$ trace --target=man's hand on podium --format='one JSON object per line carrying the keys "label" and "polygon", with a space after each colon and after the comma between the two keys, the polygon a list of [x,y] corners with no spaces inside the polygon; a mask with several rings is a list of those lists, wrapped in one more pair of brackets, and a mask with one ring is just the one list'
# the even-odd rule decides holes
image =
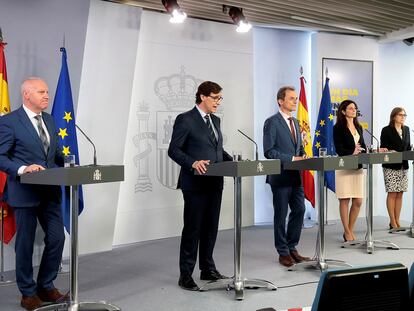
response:
{"label": "man's hand on podium", "polygon": [[298,161],[303,160],[309,158],[305,155],[301,156],[295,156],[293,157],[293,161]]}
{"label": "man's hand on podium", "polygon": [[45,170],[45,168],[40,165],[34,164],[28,166],[24,169],[23,173],[29,173]]}
{"label": "man's hand on podium", "polygon": [[211,160],[200,160],[196,161],[192,164],[192,168],[196,170],[199,174],[203,174],[207,172],[207,166],[209,165],[210,161]]}

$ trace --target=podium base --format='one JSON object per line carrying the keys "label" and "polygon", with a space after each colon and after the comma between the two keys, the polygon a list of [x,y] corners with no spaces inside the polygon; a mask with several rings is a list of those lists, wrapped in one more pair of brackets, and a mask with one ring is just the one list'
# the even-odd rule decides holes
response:
{"label": "podium base", "polygon": [[304,261],[300,263],[297,263],[291,267],[288,268],[288,271],[294,271],[299,268],[309,269],[317,269],[321,271],[328,269],[330,265],[337,266],[347,267],[351,267],[353,266],[341,260],[330,259],[326,259],[322,260],[319,258],[315,258],[315,259],[308,261]]}
{"label": "podium base", "polygon": [[121,311],[121,309],[120,308],[116,306],[102,301],[103,302],[81,302],[76,304],[72,303],[65,303],[53,304],[34,309],[34,311],[89,311]]}
{"label": "podium base", "polygon": [[396,233],[404,233],[408,231],[408,233],[410,237],[414,237],[414,225],[409,226],[411,227],[402,227],[390,229],[388,232],[391,234]]}
{"label": "podium base", "polygon": [[15,280],[9,280],[1,279],[0,282],[0,286],[5,286],[15,283]]}
{"label": "podium base", "polygon": [[0,286],[5,286],[15,283],[15,279],[14,278],[12,279],[7,279],[5,275],[2,273],[0,273]]}
{"label": "podium base", "polygon": [[399,250],[399,246],[389,241],[377,240],[368,241],[364,240],[354,240],[356,241],[351,241],[343,243],[341,246],[343,248],[359,248],[366,247],[366,250],[368,254],[373,254],[375,247],[379,247],[392,250]]}
{"label": "podium base", "polygon": [[250,279],[246,278],[242,280],[236,280],[233,278],[228,279],[222,279],[214,281],[211,281],[200,287],[199,291],[206,291],[212,289],[226,289],[227,291],[234,290],[235,292],[235,300],[244,300],[244,289],[255,289],[264,288],[272,290],[277,290],[277,288],[274,284],[269,281],[264,280],[260,279]]}

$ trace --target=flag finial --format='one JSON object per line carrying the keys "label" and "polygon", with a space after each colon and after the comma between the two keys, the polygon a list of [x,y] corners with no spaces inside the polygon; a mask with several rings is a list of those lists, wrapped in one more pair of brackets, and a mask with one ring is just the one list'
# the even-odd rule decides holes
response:
{"label": "flag finial", "polygon": [[2,30],[0,26],[0,43],[4,42],[3,41]]}
{"label": "flag finial", "polygon": [[300,66],[300,75],[303,76],[303,66]]}
{"label": "flag finial", "polygon": [[327,79],[328,77],[328,67],[326,67],[325,70],[325,75]]}
{"label": "flag finial", "polygon": [[62,48],[61,46],[60,50],[62,53],[65,49],[65,32],[63,35]]}

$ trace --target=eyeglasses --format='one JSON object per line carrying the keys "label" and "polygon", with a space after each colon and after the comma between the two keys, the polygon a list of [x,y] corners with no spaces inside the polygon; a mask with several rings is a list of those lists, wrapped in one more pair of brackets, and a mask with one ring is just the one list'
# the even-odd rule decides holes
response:
{"label": "eyeglasses", "polygon": [[406,118],[407,116],[407,114],[404,114],[400,113],[396,115]]}
{"label": "eyeglasses", "polygon": [[224,99],[223,98],[222,96],[211,96],[209,95],[208,97],[212,98],[214,102],[218,102]]}

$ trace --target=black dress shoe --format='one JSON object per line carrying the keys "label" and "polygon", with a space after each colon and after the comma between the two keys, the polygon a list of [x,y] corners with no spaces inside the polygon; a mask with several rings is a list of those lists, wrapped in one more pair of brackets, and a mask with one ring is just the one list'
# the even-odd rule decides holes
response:
{"label": "black dress shoe", "polygon": [[225,276],[221,274],[220,273],[220,272],[216,270],[202,270],[200,274],[200,279],[203,280],[207,280],[212,281],[222,279],[226,279],[229,278]]}
{"label": "black dress shoe", "polygon": [[198,291],[199,289],[198,285],[196,284],[191,276],[180,276],[178,283],[179,286],[183,289],[193,291]]}

